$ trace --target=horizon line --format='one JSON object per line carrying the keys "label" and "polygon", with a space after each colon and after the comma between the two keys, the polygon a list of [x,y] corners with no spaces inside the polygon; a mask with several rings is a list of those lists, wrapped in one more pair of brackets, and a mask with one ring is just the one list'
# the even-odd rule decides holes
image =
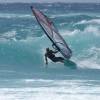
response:
{"label": "horizon line", "polygon": [[28,3],[26,4],[35,3],[40,3],[38,4],[42,3],[40,4],[45,3],[86,3],[84,4],[89,3],[93,3],[97,4],[98,3],[100,4],[100,2],[16,2],[18,1],[14,2],[0,2],[0,4],[4,4],[11,3],[11,4],[14,3]]}

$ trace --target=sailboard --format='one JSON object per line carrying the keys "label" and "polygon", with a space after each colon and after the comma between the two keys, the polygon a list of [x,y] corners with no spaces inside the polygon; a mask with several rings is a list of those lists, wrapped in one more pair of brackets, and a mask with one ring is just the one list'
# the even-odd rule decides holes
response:
{"label": "sailboard", "polygon": [[39,10],[32,6],[31,7],[33,14],[35,17],[37,21],[47,36],[56,48],[64,57],[65,59],[69,59],[72,55],[72,53],[71,49],[70,49],[65,41],[59,33],[57,29],[55,27],[54,23],[52,22],[50,18],[49,18]]}

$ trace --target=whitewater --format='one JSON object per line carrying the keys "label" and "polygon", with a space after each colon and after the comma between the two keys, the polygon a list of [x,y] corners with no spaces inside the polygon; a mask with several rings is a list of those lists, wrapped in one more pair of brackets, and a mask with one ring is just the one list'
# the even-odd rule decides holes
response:
{"label": "whitewater", "polygon": [[[75,3],[69,4],[71,3],[53,3],[55,4],[49,3],[36,3],[32,4],[22,3],[13,3],[11,4],[0,4],[0,100],[56,100],[54,99],[61,100],[89,100],[89,99],[93,100],[100,99],[100,4],[91,4],[87,3],[83,4]],[[72,69],[67,65],[60,63],[54,63],[49,60],[48,67],[45,63],[44,56],[45,52],[45,48],[48,47],[52,48],[51,42],[44,33],[38,24],[29,7],[33,5],[47,15],[55,24],[60,33],[67,43],[73,52],[73,56],[70,59],[76,63],[76,69]],[[61,54],[56,55],[61,57]]]}

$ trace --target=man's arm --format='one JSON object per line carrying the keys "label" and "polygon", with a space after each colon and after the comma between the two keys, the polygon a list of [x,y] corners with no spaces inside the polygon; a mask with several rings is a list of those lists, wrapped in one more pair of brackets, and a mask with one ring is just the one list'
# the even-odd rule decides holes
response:
{"label": "man's arm", "polygon": [[55,50],[57,51],[54,51],[54,53],[58,53],[60,51]]}
{"label": "man's arm", "polygon": [[47,55],[45,53],[45,59],[47,65],[48,63]]}
{"label": "man's arm", "polygon": [[60,52],[56,50],[55,51],[51,51],[56,54],[56,53]]}

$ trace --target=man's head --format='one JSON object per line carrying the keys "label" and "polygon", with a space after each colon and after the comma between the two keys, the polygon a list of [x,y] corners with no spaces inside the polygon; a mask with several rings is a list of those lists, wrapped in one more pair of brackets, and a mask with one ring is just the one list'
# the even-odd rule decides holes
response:
{"label": "man's head", "polygon": [[47,53],[49,50],[49,48],[46,48]]}

